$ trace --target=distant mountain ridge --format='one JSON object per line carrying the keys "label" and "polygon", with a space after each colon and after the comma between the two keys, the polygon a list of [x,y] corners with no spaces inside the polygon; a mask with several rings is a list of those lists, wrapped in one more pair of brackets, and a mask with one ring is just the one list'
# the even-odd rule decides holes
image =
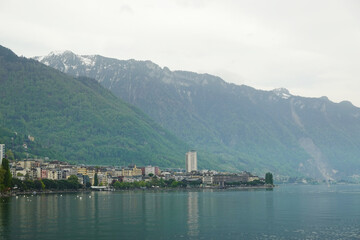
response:
{"label": "distant mountain ridge", "polygon": [[126,165],[131,163],[145,165],[151,164],[163,167],[182,167],[188,146],[153,121],[139,109],[126,103],[119,99],[93,79],[82,77],[74,78],[50,67],[45,66],[37,61],[16,56],[12,51],[0,45],[0,127],[6,135],[2,138],[7,142],[11,137],[11,131],[33,136],[38,146],[34,143],[34,155],[53,153],[45,149],[57,152],[52,155],[74,162],[88,164]]}
{"label": "distant mountain ridge", "polygon": [[221,169],[240,170],[249,170],[261,173],[272,171],[277,174],[295,176],[300,175],[328,179],[346,178],[359,173],[360,169],[360,109],[348,102],[334,103],[325,98],[308,98],[291,95],[286,89],[276,89],[272,91],[257,90],[247,86],[228,83],[216,76],[183,71],[170,71],[167,67],[162,68],[150,61],[120,60],[94,55],[77,55],[69,51],[60,54],[53,54],[43,57],[34,58],[47,65],[74,76],[87,76],[95,79],[122,99],[140,108],[161,125],[171,131],[194,148],[205,154],[204,158]]}

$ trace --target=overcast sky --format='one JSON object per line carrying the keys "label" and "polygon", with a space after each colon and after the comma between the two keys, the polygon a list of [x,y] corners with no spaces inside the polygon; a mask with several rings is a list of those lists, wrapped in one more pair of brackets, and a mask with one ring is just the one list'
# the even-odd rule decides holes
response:
{"label": "overcast sky", "polygon": [[95,54],[122,59],[151,60],[162,67],[166,66],[173,70],[184,70],[218,75],[228,82],[247,85],[260,89],[270,90],[281,87],[287,88],[292,94],[311,97],[327,96],[333,101],[349,100],[360,107],[360,1],[334,1],[328,0],[320,1],[290,1],[252,0],[248,1],[206,0],[154,1],[150,0],[136,1],[107,0],[89,1],[61,0],[57,1],[47,0],[0,0],[0,44],[13,50],[16,54],[28,57],[43,55],[55,50],[70,50],[78,54]]}

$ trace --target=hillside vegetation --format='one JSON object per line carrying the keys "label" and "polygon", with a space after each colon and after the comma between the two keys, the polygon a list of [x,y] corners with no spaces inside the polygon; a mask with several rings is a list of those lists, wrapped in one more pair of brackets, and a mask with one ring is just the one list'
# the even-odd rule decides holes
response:
{"label": "hillside vegetation", "polygon": [[262,91],[243,85],[230,84],[218,77],[207,74],[200,74],[183,71],[170,71],[167,67],[162,68],[150,61],[118,60],[95,55],[86,55],[80,56],[68,51],[61,54],[51,54],[45,57],[37,58],[41,62],[74,76],[87,76],[95,79],[123,100],[140,108],[162,126],[168,129],[181,139],[189,143],[191,147],[198,150],[200,158],[199,165],[206,168],[208,162],[222,170],[249,170],[261,174],[270,171],[280,175],[303,176],[322,178],[346,178],[359,173],[360,169],[360,109],[348,102],[334,103],[325,98],[306,98],[292,95],[285,89],[278,89],[271,91]]}
{"label": "hillside vegetation", "polygon": [[[160,166],[179,167],[183,165],[184,155],[187,149],[186,145],[153,121],[140,110],[120,100],[92,79],[81,77],[75,79],[59,71],[44,65],[34,60],[18,57],[8,49],[0,46],[0,127],[11,132],[16,132],[34,137],[34,142],[40,144],[43,149],[49,149],[57,153],[52,156],[79,163],[96,164],[109,164],[120,165],[132,163],[139,164],[155,164]],[[39,152],[35,155],[40,155],[47,154]]]}

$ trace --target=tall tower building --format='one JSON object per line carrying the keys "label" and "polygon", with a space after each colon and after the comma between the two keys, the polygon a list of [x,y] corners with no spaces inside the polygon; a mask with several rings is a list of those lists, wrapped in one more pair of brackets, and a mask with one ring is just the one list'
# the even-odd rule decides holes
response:
{"label": "tall tower building", "polygon": [[197,152],[194,150],[192,150],[186,153],[186,163],[185,161],[186,168],[186,172],[197,171]]}
{"label": "tall tower building", "polygon": [[2,163],[2,159],[5,158],[5,144],[0,144],[0,166]]}

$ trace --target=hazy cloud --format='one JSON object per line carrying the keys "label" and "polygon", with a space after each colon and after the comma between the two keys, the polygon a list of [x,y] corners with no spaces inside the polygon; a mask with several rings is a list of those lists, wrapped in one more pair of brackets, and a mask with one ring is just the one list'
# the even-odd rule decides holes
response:
{"label": "hazy cloud", "polygon": [[360,107],[360,96],[356,91],[360,88],[358,60],[360,53],[360,1],[333,1],[329,0],[311,1],[304,0],[298,1],[239,1],[223,0],[199,1],[181,0],[173,1],[157,0],[141,1],[137,0],[127,1],[106,0],[102,1],[36,0],[32,1],[18,0],[0,1],[0,44],[10,48],[18,54],[27,56],[44,55],[54,50],[68,49],[80,54],[96,54],[123,59],[149,60],[174,70],[178,69],[219,75],[227,81],[263,89],[287,87],[293,94],[318,97],[326,94],[332,101],[350,100]]}

